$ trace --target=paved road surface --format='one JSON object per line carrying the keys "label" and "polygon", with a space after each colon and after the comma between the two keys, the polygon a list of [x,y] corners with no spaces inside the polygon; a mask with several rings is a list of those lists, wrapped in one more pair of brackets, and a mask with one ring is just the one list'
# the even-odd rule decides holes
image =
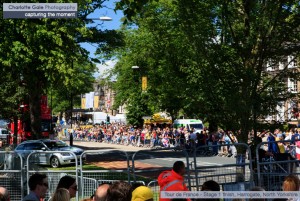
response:
{"label": "paved road surface", "polygon": [[[135,152],[141,150],[149,150],[149,148],[137,147],[136,147],[129,145],[128,146],[116,144],[112,144],[95,142],[79,141],[73,141],[73,145],[76,146],[83,148],[85,150],[120,150],[124,151]],[[69,145],[69,141],[65,141],[68,143]]]}

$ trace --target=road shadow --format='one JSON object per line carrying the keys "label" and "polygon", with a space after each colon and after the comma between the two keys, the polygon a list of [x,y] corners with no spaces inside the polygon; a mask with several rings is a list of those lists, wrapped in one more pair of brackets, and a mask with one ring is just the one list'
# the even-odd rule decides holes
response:
{"label": "road shadow", "polygon": [[93,147],[78,145],[72,145],[75,147],[82,148],[80,149],[87,150],[107,150],[105,149],[118,150],[114,147]]}

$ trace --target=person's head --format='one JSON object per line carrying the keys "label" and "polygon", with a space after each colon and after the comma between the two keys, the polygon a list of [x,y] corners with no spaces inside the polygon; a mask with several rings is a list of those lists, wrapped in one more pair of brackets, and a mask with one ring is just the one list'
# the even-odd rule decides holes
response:
{"label": "person's head", "polygon": [[183,176],[185,173],[185,165],[183,161],[176,161],[173,165],[173,171],[177,173],[178,174]]}
{"label": "person's head", "polygon": [[152,190],[148,187],[144,186],[140,186],[138,187],[132,192],[132,196],[131,201],[153,201],[153,194]]}
{"label": "person's head", "polygon": [[67,189],[69,191],[70,197],[71,198],[76,197],[77,188],[78,188],[77,184],[76,183],[76,179],[73,177],[66,175],[67,176],[63,176],[60,180],[58,184],[56,189],[63,188]]}
{"label": "person's head", "polygon": [[220,187],[218,183],[212,180],[211,180],[204,182],[202,185],[201,191],[220,191]]}
{"label": "person's head", "polygon": [[69,201],[70,199],[70,195],[68,190],[64,188],[60,188],[56,190],[53,195],[51,199],[51,201]]}
{"label": "person's head", "polygon": [[300,180],[298,176],[294,175],[291,174],[286,177],[285,177],[282,187],[283,191],[299,191],[300,189]]}
{"label": "person's head", "polygon": [[144,184],[140,183],[134,182],[136,183],[131,183],[131,191],[133,191],[137,188],[141,186],[144,186],[142,185]]}
{"label": "person's head", "polygon": [[[265,189],[259,186],[255,186],[251,188],[250,191],[265,191]],[[257,198],[252,198],[248,200],[253,201],[265,201],[265,199],[261,198],[263,199]]]}
{"label": "person's head", "polygon": [[9,193],[7,189],[3,187],[0,187],[0,201],[10,201],[10,197]]}
{"label": "person's head", "polygon": [[107,191],[107,197],[106,201],[131,201],[131,185],[125,182],[121,181],[117,181],[112,184]]}
{"label": "person's head", "polygon": [[34,191],[40,198],[44,198],[47,192],[48,188],[48,180],[46,175],[44,174],[36,173],[32,175],[31,175],[29,179],[28,184],[30,191]]}
{"label": "person's head", "polygon": [[110,185],[108,184],[101,184],[97,189],[94,196],[93,200],[96,201],[105,201],[107,196],[107,192],[109,188]]}

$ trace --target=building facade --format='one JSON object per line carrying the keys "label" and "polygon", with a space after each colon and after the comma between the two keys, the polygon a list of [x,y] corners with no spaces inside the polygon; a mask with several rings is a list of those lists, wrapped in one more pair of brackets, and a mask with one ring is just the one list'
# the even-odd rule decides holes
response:
{"label": "building facade", "polygon": [[115,92],[109,84],[100,84],[100,82],[97,82],[93,84],[93,92],[88,93],[84,94],[81,95],[81,109],[88,109],[89,111],[98,112],[104,112],[111,115],[124,114],[126,113],[125,106],[121,106],[116,110],[115,111],[112,107],[114,103],[116,94]]}
{"label": "building facade", "polygon": [[[288,92],[294,94],[294,98],[289,99],[285,101],[278,102],[277,107],[276,105],[276,110],[273,114],[266,117],[265,120],[269,122],[274,121],[283,123],[290,122],[288,123],[298,124],[299,112],[298,113],[299,104],[299,100],[298,95],[300,91],[299,86],[299,81],[296,79],[290,76],[285,76],[283,79],[284,84],[287,88]],[[295,56],[290,56],[283,58],[279,63],[275,63],[271,61],[267,62],[266,67],[266,72],[271,75],[275,76],[283,71],[288,72],[287,75],[290,75],[294,73],[299,73],[299,65],[298,58]]]}

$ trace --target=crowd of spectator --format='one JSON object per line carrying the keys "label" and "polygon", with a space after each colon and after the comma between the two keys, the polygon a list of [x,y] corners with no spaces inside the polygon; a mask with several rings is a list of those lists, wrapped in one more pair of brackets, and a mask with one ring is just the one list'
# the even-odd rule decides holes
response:
{"label": "crowd of spectator", "polygon": [[229,145],[238,142],[236,136],[231,131],[225,132],[220,129],[218,132],[210,133],[205,129],[199,133],[194,131],[194,129],[190,130],[184,127],[174,128],[170,125],[165,125],[164,127],[152,125],[146,125],[142,128],[138,128],[116,123],[115,124],[101,125],[85,126],[77,127],[73,129],[69,129],[65,128],[60,130],[64,138],[69,138],[72,134],[73,140],[82,140],[87,141],[111,143],[115,144],[136,146],[143,147],[170,147],[191,148],[209,145],[218,145],[229,144],[220,148],[215,147],[210,151],[210,155],[232,156],[236,154],[235,148]]}
{"label": "crowd of spectator", "polygon": [[[127,182],[123,181],[117,181],[111,184],[102,184],[96,189],[94,194],[87,198],[82,199],[82,201],[153,201],[153,193],[151,189],[141,184],[134,184],[132,185]],[[24,197],[21,201],[38,201],[45,200],[48,191],[49,185],[48,179],[46,174],[36,173],[29,178],[28,185],[30,189],[29,194]],[[48,200],[51,201],[69,201],[76,196],[78,189],[77,183],[75,178],[69,175],[66,175],[61,178],[57,186],[55,191]],[[0,197],[0,201],[9,201],[9,193],[6,188],[0,187]],[[4,197],[3,200],[1,198]],[[84,186],[81,187],[84,188]]]}
{"label": "crowd of spectator", "polygon": [[[234,133],[231,131],[224,131],[220,129],[216,132],[209,132],[205,129],[199,133],[184,127],[174,128],[170,125],[159,126],[151,125],[146,125],[142,128],[133,127],[118,123],[112,123],[114,124],[103,125],[83,126],[72,129],[61,129],[60,131],[65,138],[69,138],[72,134],[73,140],[79,140],[111,143],[115,144],[137,146],[142,147],[171,147],[190,148],[214,145],[227,145],[229,146],[212,147],[210,151],[209,150],[210,155],[231,156],[236,156],[236,147],[231,145],[238,142],[237,137],[238,133]],[[296,159],[297,142],[300,148],[300,143],[297,139],[300,139],[300,135],[297,129],[291,129],[287,132],[284,132],[279,129],[275,129],[274,132],[268,131],[258,132],[257,137],[260,142],[279,142],[277,143],[266,143],[262,148],[266,151],[274,153],[289,153]],[[251,144],[251,139],[253,139],[253,133],[249,133],[249,144]],[[290,143],[281,143],[282,140],[289,141],[293,141]],[[299,150],[299,160],[300,158],[300,149]]]}
{"label": "crowd of spectator", "polygon": [[269,130],[262,132],[257,135],[258,137],[259,142],[263,142],[262,146],[260,148],[266,152],[270,154],[288,154],[291,158],[300,160],[300,135],[298,131],[298,129],[291,129],[287,132],[284,132],[279,129],[275,129],[274,132],[269,131]]}

